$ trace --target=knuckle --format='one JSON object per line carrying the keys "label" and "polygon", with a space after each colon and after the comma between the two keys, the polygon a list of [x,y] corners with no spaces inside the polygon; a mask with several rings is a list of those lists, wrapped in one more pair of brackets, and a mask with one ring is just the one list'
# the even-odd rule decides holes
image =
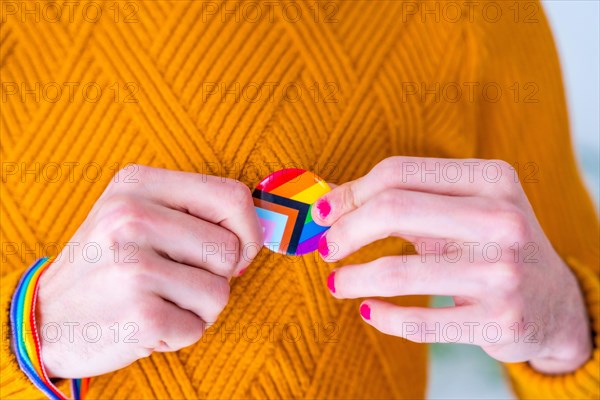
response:
{"label": "knuckle", "polygon": [[100,223],[104,228],[108,230],[115,239],[124,238],[136,239],[144,235],[146,230],[146,222],[148,217],[144,208],[140,206],[139,202],[130,196],[124,195],[119,195],[111,197],[104,206]]}
{"label": "knuckle", "polygon": [[357,200],[354,192],[353,183],[348,183],[345,187],[341,194],[341,199],[342,209],[347,210],[351,210],[358,207],[360,205]]}
{"label": "knuckle", "polygon": [[375,171],[394,171],[398,170],[401,166],[402,160],[402,158],[397,156],[394,156],[386,158],[377,164],[373,169]]}
{"label": "knuckle", "polygon": [[230,287],[228,281],[222,278],[220,278],[213,281],[210,287],[210,298],[212,299],[213,307],[213,311],[207,315],[208,321],[206,322],[214,322],[218,317],[223,310],[227,305],[229,300],[230,294]]}
{"label": "knuckle", "polygon": [[220,242],[224,247],[225,249],[232,250],[234,249],[239,251],[240,243],[240,241],[237,235],[228,230],[223,229],[223,231],[220,238],[219,237]]}
{"label": "knuckle", "polygon": [[390,314],[388,313],[382,313],[378,316],[377,323],[377,328],[382,331],[382,332],[387,333],[393,332],[395,327],[394,324],[393,320]]}
{"label": "knuckle", "polygon": [[508,204],[493,212],[493,219],[496,232],[496,236],[499,240],[507,242],[516,242],[520,243],[527,239],[529,232],[528,220],[524,212],[516,206],[512,204]]}
{"label": "knuckle", "polygon": [[406,338],[414,342],[420,343],[424,341],[424,330],[429,329],[422,315],[415,311],[411,311],[403,317],[401,331],[404,332]]}
{"label": "knuckle", "polygon": [[404,315],[404,320],[419,327],[419,329],[421,329],[425,322],[425,321],[422,314],[415,310],[410,310],[412,311],[407,312],[405,316]]}
{"label": "knuckle", "polygon": [[494,195],[510,200],[516,200],[518,197],[520,184],[519,186],[518,177],[514,168],[511,164],[503,160],[497,159],[487,161],[482,168],[483,176],[490,185]]}
{"label": "knuckle", "polygon": [[376,283],[377,287],[385,288],[385,292],[390,292],[388,293],[398,295],[406,291],[410,282],[407,269],[402,266],[392,265],[388,265],[382,268],[378,268],[379,272],[376,276],[377,281]]}
{"label": "knuckle", "polygon": [[232,273],[240,260],[240,241],[236,235],[228,231],[226,231],[223,236],[220,240],[219,246],[222,250],[222,255],[221,260],[224,266],[228,273]]}
{"label": "knuckle", "polygon": [[240,242],[237,236],[231,232],[225,229],[220,229],[217,234],[209,239],[205,237],[198,237],[198,241],[202,244],[202,250],[207,261],[213,264],[218,264],[219,270],[227,274],[231,274],[237,265],[240,257]]}
{"label": "knuckle", "polygon": [[233,235],[227,235],[228,239],[222,242],[223,250],[221,258],[221,261],[225,270],[231,275],[237,266],[240,259],[240,249],[239,240]]}
{"label": "knuckle", "polygon": [[139,302],[135,314],[140,326],[147,332],[147,337],[161,337],[164,328],[164,317],[153,302]]}
{"label": "knuckle", "polygon": [[490,160],[490,162],[495,163],[502,173],[503,177],[514,171],[514,169],[511,164],[504,160],[500,159],[492,159],[494,160]]}
{"label": "knuckle", "polygon": [[126,288],[129,293],[142,293],[149,287],[152,279],[154,268],[153,264],[146,260],[146,256],[140,255],[138,262],[139,264],[135,265],[120,263],[113,264],[113,274],[120,287]]}
{"label": "knuckle", "polygon": [[392,184],[397,181],[398,173],[402,167],[402,159],[399,157],[390,157],[383,160],[374,167],[371,171],[372,174],[376,176],[380,179],[386,184]]}
{"label": "knuckle", "polygon": [[246,185],[241,182],[234,180],[227,181],[228,187],[226,194],[225,202],[229,205],[233,207],[237,210],[246,210],[250,208],[254,207],[252,198],[252,194],[250,190]]}
{"label": "knuckle", "polygon": [[523,271],[518,265],[511,263],[500,265],[495,269],[493,274],[490,274],[490,280],[489,285],[493,287],[498,294],[511,295],[518,291],[523,281]]}
{"label": "knuckle", "polygon": [[154,257],[147,253],[142,251],[137,254],[135,262],[136,265],[131,266],[131,263],[123,263],[123,268],[126,268],[133,277],[135,279],[146,281],[151,277],[155,275],[159,272],[160,267],[157,261]]}
{"label": "knuckle", "polygon": [[186,330],[182,338],[180,348],[183,348],[191,345],[197,342],[203,337],[204,331],[205,326],[203,321],[199,318],[195,318],[195,319]]}
{"label": "knuckle", "polygon": [[523,319],[523,309],[517,302],[513,301],[509,303],[507,301],[504,308],[497,310],[496,317],[492,319],[501,326],[514,326],[515,322],[520,323]]}

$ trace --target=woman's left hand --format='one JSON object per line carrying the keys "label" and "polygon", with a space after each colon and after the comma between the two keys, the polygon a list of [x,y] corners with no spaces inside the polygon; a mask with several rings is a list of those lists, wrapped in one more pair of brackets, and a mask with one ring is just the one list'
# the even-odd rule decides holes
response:
{"label": "woman's left hand", "polygon": [[388,297],[410,295],[453,295],[455,306],[442,308],[400,307],[381,300],[367,299],[361,304],[360,312],[364,320],[380,331],[416,342],[442,342],[469,343],[481,346],[489,355],[503,362],[529,361],[536,370],[548,373],[566,373],[579,367],[590,357],[592,348],[588,318],[578,283],[569,268],[553,248],[541,227],[512,167],[504,161],[392,157],[381,162],[362,178],[340,185],[321,198],[313,209],[313,219],[318,223],[332,226],[319,243],[319,251],[326,261],[340,260],[370,243],[393,235],[411,241],[418,254],[383,257],[364,264],[348,265],[335,270],[328,278],[328,287],[336,298]]}

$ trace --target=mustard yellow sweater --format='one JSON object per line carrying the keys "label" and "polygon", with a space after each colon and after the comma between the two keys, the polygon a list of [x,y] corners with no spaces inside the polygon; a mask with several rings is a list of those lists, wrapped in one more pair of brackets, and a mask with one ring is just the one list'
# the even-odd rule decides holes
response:
{"label": "mustard yellow sweater", "polygon": [[[477,2],[458,10],[456,4],[386,1],[300,2],[257,3],[184,1],[80,2],[78,6],[62,4],[61,19],[45,1],[2,2],[1,67],[2,86],[1,145],[2,166],[1,207],[2,262],[1,275],[2,326],[1,397],[34,398],[41,396],[19,370],[8,344],[7,316],[11,293],[25,267],[69,240],[117,169],[130,162],[186,171],[211,172],[237,178],[251,186],[270,170],[292,165],[310,169],[337,183],[357,178],[381,160],[392,155],[504,159],[516,166],[538,218],[556,249],[575,270],[586,298],[596,346],[591,360],[576,372],[559,376],[540,375],[525,363],[506,366],[517,394],[522,397],[599,397],[599,256],[597,216],[581,182],[573,155],[559,63],[549,27],[538,3]],[[324,281],[332,267],[313,255],[293,259],[262,252],[243,277],[232,281],[232,299],[212,331],[198,343],[176,353],[157,353],[124,369],[92,379],[89,398],[421,398],[425,395],[427,347],[380,334],[359,319],[356,301],[338,301],[329,295]],[[366,247],[348,262],[399,252],[399,240],[385,240]],[[403,305],[427,305],[427,297],[408,297],[394,300]]]}

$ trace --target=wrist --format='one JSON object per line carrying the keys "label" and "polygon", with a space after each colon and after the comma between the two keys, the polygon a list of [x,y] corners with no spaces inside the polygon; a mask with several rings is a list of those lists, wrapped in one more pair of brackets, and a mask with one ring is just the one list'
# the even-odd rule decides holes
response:
{"label": "wrist", "polygon": [[[13,294],[11,303],[10,316],[12,332],[12,345],[19,367],[32,383],[49,398],[63,399],[67,398],[55,385],[48,373],[46,363],[42,361],[41,342],[39,332],[37,304],[40,279],[52,263],[51,258],[45,257],[40,259],[23,274]],[[74,398],[83,399],[88,388],[89,378],[71,380],[71,389]]]}
{"label": "wrist", "polygon": [[24,273],[15,290],[11,304],[10,316],[12,329],[12,344],[20,368],[30,380],[35,385],[50,398],[65,398],[53,384],[47,374],[41,359],[40,343],[38,333],[36,306],[39,278],[52,262],[47,256],[40,259]]}
{"label": "wrist", "polygon": [[48,341],[46,335],[46,330],[50,325],[59,326],[56,317],[52,316],[54,307],[50,300],[53,296],[48,292],[52,292],[48,285],[48,281],[51,277],[53,270],[48,270],[39,278],[35,312],[36,314],[36,325],[40,346],[40,357],[43,362],[43,366],[49,378],[61,378],[59,365],[60,361],[59,357],[54,357],[58,352],[53,349],[60,346],[60,339],[62,336],[62,332],[57,333],[58,340]]}

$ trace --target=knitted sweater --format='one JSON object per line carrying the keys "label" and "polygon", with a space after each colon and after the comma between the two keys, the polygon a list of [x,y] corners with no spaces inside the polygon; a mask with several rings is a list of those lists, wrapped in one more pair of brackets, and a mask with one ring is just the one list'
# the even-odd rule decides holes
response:
{"label": "knitted sweater", "polygon": [[[580,179],[570,144],[568,119],[557,55],[545,16],[538,3],[476,2],[459,9],[443,2],[359,1],[317,3],[303,1],[263,3],[176,1],[101,3],[85,3],[61,5],[61,16],[43,1],[3,2],[1,39],[2,108],[0,153],[2,157],[1,213],[2,256],[1,279],[2,323],[1,396],[12,398],[35,398],[41,396],[20,371],[9,347],[7,324],[10,297],[23,269],[42,255],[51,255],[71,238],[116,170],[130,162],[186,171],[209,172],[239,179],[250,186],[274,169],[293,166],[315,171],[333,184],[361,177],[380,160],[393,155],[504,159],[514,165],[543,228],[557,251],[576,272],[587,303],[594,336],[594,357],[574,373],[556,376],[540,374],[524,363],[506,365],[517,395],[524,397],[598,397],[600,354],[598,349],[599,259],[597,215]],[[357,300],[334,300],[324,282],[332,267],[313,254],[293,259],[262,251],[243,276],[232,281],[231,300],[210,333],[196,344],[175,353],[156,353],[116,372],[91,379],[89,398],[421,398],[425,395],[427,347],[382,334],[360,320]],[[388,239],[368,246],[342,263],[366,260],[407,249],[399,239]],[[394,298],[397,304],[427,306],[426,296]]]}

